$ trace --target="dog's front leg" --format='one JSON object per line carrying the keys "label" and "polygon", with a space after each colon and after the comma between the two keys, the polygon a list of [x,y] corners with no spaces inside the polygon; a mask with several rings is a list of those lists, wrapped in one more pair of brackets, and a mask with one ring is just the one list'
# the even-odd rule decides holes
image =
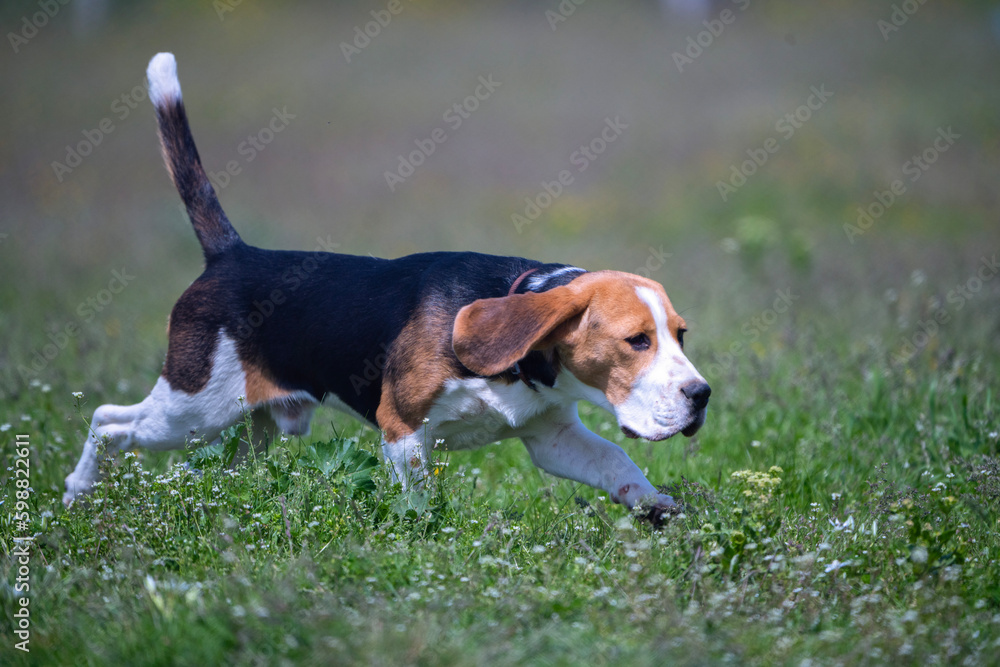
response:
{"label": "dog's front leg", "polygon": [[426,444],[426,437],[425,428],[421,427],[411,434],[399,437],[393,441],[388,443],[383,435],[383,453],[384,459],[389,468],[393,482],[399,482],[405,490],[409,487],[420,488],[428,474],[427,464],[429,460],[429,453]]}
{"label": "dog's front leg", "polygon": [[576,403],[539,420],[521,437],[535,465],[551,474],[583,483],[608,492],[612,500],[631,508],[641,507],[649,509],[648,520],[658,525],[668,513],[677,511],[677,506],[672,497],[658,492],[622,448],[596,435],[584,427],[578,416]]}

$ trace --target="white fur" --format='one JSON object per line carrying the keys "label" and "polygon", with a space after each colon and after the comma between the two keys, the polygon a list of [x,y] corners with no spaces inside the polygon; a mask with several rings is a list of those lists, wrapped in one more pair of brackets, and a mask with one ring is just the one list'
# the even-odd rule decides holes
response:
{"label": "white fur", "polygon": [[473,449],[501,440],[520,436],[540,419],[548,419],[553,408],[561,408],[581,400],[587,400],[607,409],[612,409],[602,391],[581,382],[564,368],[557,377],[555,386],[551,387],[536,383],[534,390],[521,381],[509,383],[505,381],[482,378],[450,379],[427,415],[425,428],[430,441],[444,440],[443,447],[449,450]]}
{"label": "white fur", "polygon": [[157,53],[151,60],[147,69],[147,75],[149,86],[149,96],[152,103],[157,107],[162,107],[182,100],[181,88],[177,75],[175,58],[172,53]]}
{"label": "white fur", "polygon": [[690,401],[681,391],[682,386],[694,381],[705,382],[703,378],[689,361],[669,331],[666,312],[658,294],[650,288],[640,286],[635,288],[639,297],[650,309],[656,328],[657,351],[653,362],[636,381],[627,399],[613,409],[620,425],[649,440],[662,440],[670,437],[690,425],[697,416]]}
{"label": "white fur", "polygon": [[448,379],[440,396],[427,416],[429,429],[435,439],[445,439],[449,450],[473,448],[515,436],[519,428],[545,410],[551,403],[544,394],[536,392],[520,381],[512,384],[501,381],[491,381],[484,378]]}
{"label": "white fur", "polygon": [[643,504],[667,507],[674,505],[673,498],[658,492],[622,448],[596,435],[584,427],[578,415],[576,402],[555,409],[543,419],[538,419],[521,437],[535,465],[551,474],[583,483],[607,492],[613,501],[631,507]]}
{"label": "white fur", "polygon": [[537,384],[537,392],[521,382],[510,384],[503,381],[478,378],[448,380],[441,396],[432,407],[424,424],[418,431],[391,443],[383,442],[384,458],[390,465],[394,480],[406,487],[413,484],[419,485],[427,476],[432,449],[449,450],[477,448],[506,438],[521,437],[535,465],[553,475],[581,482],[606,491],[613,500],[631,507],[644,503],[666,507],[674,504],[672,498],[658,492],[620,447],[587,430],[581,423],[577,413],[577,400],[588,400],[609,410],[614,410],[602,392],[583,383],[565,369],[559,375],[553,388]]}
{"label": "white fur", "polygon": [[536,392],[521,382],[512,384],[483,378],[448,379],[441,395],[430,410],[423,426],[414,433],[392,442],[383,441],[383,457],[390,464],[394,480],[406,485],[418,483],[426,477],[430,451],[436,447],[443,450],[474,449],[500,440],[517,436],[523,427],[555,404],[556,398],[547,387],[544,392]]}
{"label": "white fur", "polygon": [[615,413],[615,409],[605,394],[599,389],[586,384],[566,369],[561,369],[556,382],[556,387],[565,398],[564,403],[573,402],[580,400],[585,400],[613,414]]}
{"label": "white fur", "polygon": [[539,386],[536,392],[522,383],[508,384],[502,381],[479,378],[448,381],[442,396],[432,408],[424,425],[414,433],[390,443],[383,442],[383,452],[394,479],[405,487],[422,484],[429,474],[432,449],[448,450],[477,448],[506,438],[520,437],[536,466],[554,475],[584,483],[607,492],[613,500],[631,507],[645,503],[666,508],[674,504],[672,498],[659,493],[620,447],[587,430],[581,423],[577,413],[577,400],[585,397],[610,407],[599,391],[584,384],[564,370],[553,388]]}
{"label": "white fur", "polygon": [[567,273],[576,272],[582,272],[585,270],[577,267],[567,266],[558,269],[552,272],[539,275],[533,274],[529,276],[527,285],[529,290],[533,290],[537,289],[553,278]]}
{"label": "white fur", "polygon": [[166,379],[160,377],[149,395],[140,403],[130,406],[103,405],[95,411],[83,452],[74,472],[67,477],[64,502],[68,502],[81,493],[88,493],[99,477],[97,450],[98,443],[104,442],[108,453],[140,447],[158,451],[182,448],[188,440],[201,439],[207,442],[214,440],[226,428],[238,420],[243,410],[252,408],[239,401],[245,394],[245,378],[233,340],[220,334],[210,378],[204,390],[194,395],[172,389]]}
{"label": "white fur", "polygon": [[240,419],[245,411],[254,411],[262,431],[274,428],[287,433],[300,435],[308,432],[310,419],[317,403],[307,392],[296,392],[270,403],[250,405],[245,399],[246,389],[245,373],[237,354],[235,342],[220,331],[210,378],[205,388],[195,394],[173,389],[165,378],[160,377],[151,392],[142,402],[130,406],[102,405],[95,411],[81,457],[75,469],[66,479],[64,502],[69,502],[79,495],[88,492],[99,478],[98,444],[104,442],[108,454],[139,447],[156,451],[179,449],[195,439],[211,443],[224,430]]}
{"label": "white fur", "polygon": [[421,427],[415,432],[390,443],[383,441],[383,456],[385,461],[389,466],[392,480],[402,484],[403,488],[420,485],[428,475],[429,450],[426,429]]}

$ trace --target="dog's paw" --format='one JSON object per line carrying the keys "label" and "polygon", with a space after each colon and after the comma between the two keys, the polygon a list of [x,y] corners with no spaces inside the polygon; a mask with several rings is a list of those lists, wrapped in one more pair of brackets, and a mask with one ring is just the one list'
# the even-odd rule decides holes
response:
{"label": "dog's paw", "polygon": [[670,518],[681,513],[682,509],[674,500],[671,496],[663,494],[658,494],[650,503],[638,506],[634,509],[634,513],[638,519],[650,525],[655,529],[661,528],[668,522]]}
{"label": "dog's paw", "polygon": [[64,493],[62,499],[64,506],[70,506],[73,502],[86,496],[92,491],[94,482],[83,482],[79,480],[72,474],[65,478]]}

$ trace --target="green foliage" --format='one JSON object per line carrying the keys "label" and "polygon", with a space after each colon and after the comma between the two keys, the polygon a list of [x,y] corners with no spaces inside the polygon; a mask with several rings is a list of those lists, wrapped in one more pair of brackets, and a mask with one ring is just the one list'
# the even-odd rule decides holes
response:
{"label": "green foliage", "polygon": [[342,484],[351,496],[358,492],[369,493],[375,491],[376,487],[372,475],[374,470],[379,464],[378,459],[369,452],[358,447],[356,440],[341,439],[322,443],[310,444],[305,448],[306,455],[298,460],[302,467],[316,469],[328,478],[342,478]]}
{"label": "green foliage", "polygon": [[[33,556],[34,659],[52,663],[69,640],[95,659],[133,663],[266,660],[405,661],[414,650],[428,662],[485,661],[514,664],[554,650],[574,661],[601,655],[651,665],[669,646],[685,655],[768,663],[804,654],[865,661],[876,655],[947,652],[980,662],[986,647],[999,638],[1000,592],[996,559],[1000,462],[996,457],[952,458],[944,468],[926,468],[911,484],[899,485],[883,466],[837,486],[843,490],[813,501],[794,467],[769,466],[734,469],[714,488],[685,479],[670,489],[685,509],[661,531],[651,530],[593,492],[574,485],[509,477],[516,496],[505,502],[482,478],[490,473],[467,463],[432,477],[422,489],[404,491],[390,482],[367,437],[288,443],[256,461],[228,465],[218,449],[199,450],[158,474],[145,467],[143,457],[128,452],[107,465],[106,477],[89,499],[63,511],[56,494],[42,493],[31,523],[38,544]],[[227,438],[252,437],[252,423],[229,431]],[[2,491],[9,500],[14,488],[8,477]],[[451,467],[452,460],[438,460],[434,469]],[[8,586],[3,609],[13,609]],[[476,465],[492,465],[485,454]]]}
{"label": "green foliage", "polygon": [[[470,452],[436,452],[424,487],[404,490],[392,482],[377,457],[378,437],[346,418],[329,425],[318,416],[315,436],[274,442],[266,453],[245,454],[256,433],[250,417],[225,432],[218,444],[171,456],[126,452],[106,462],[105,478],[88,500],[62,508],[61,479],[71,468],[90,408],[85,397],[63,399],[41,382],[29,386],[10,411],[24,417],[6,428],[32,437],[32,662],[64,663],[64,646],[78,646],[82,662],[142,664],[213,662],[391,662],[520,664],[526,662],[678,662],[799,663],[803,659],[865,664],[898,658],[988,664],[1000,635],[1000,418],[990,380],[1000,372],[1000,354],[995,346],[971,347],[975,327],[951,328],[951,343],[970,351],[940,356],[931,343],[904,364],[892,361],[894,323],[884,327],[885,344],[844,344],[837,313],[805,303],[797,314],[813,324],[793,336],[773,331],[711,381],[714,389],[708,423],[695,439],[646,444],[624,442],[610,416],[586,404],[580,410],[587,427],[621,444],[684,508],[661,530],[655,532],[599,492],[540,474],[514,442]],[[0,513],[6,585],[0,588],[0,625],[13,628],[15,561],[10,535],[21,534],[9,513]],[[3,508],[15,501],[16,478],[0,477]],[[910,304],[914,287],[902,289],[898,299]],[[856,307],[887,308],[878,298]]]}

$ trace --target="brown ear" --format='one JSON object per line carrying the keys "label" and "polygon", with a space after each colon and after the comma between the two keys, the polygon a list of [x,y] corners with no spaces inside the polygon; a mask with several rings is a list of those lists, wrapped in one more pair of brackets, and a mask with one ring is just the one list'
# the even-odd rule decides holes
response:
{"label": "brown ear", "polygon": [[457,315],[453,328],[453,349],[460,362],[475,373],[485,376],[497,375],[512,367],[563,323],[584,311],[589,303],[589,293],[565,285],[542,293],[526,293],[497,298],[480,299],[462,308]]}

